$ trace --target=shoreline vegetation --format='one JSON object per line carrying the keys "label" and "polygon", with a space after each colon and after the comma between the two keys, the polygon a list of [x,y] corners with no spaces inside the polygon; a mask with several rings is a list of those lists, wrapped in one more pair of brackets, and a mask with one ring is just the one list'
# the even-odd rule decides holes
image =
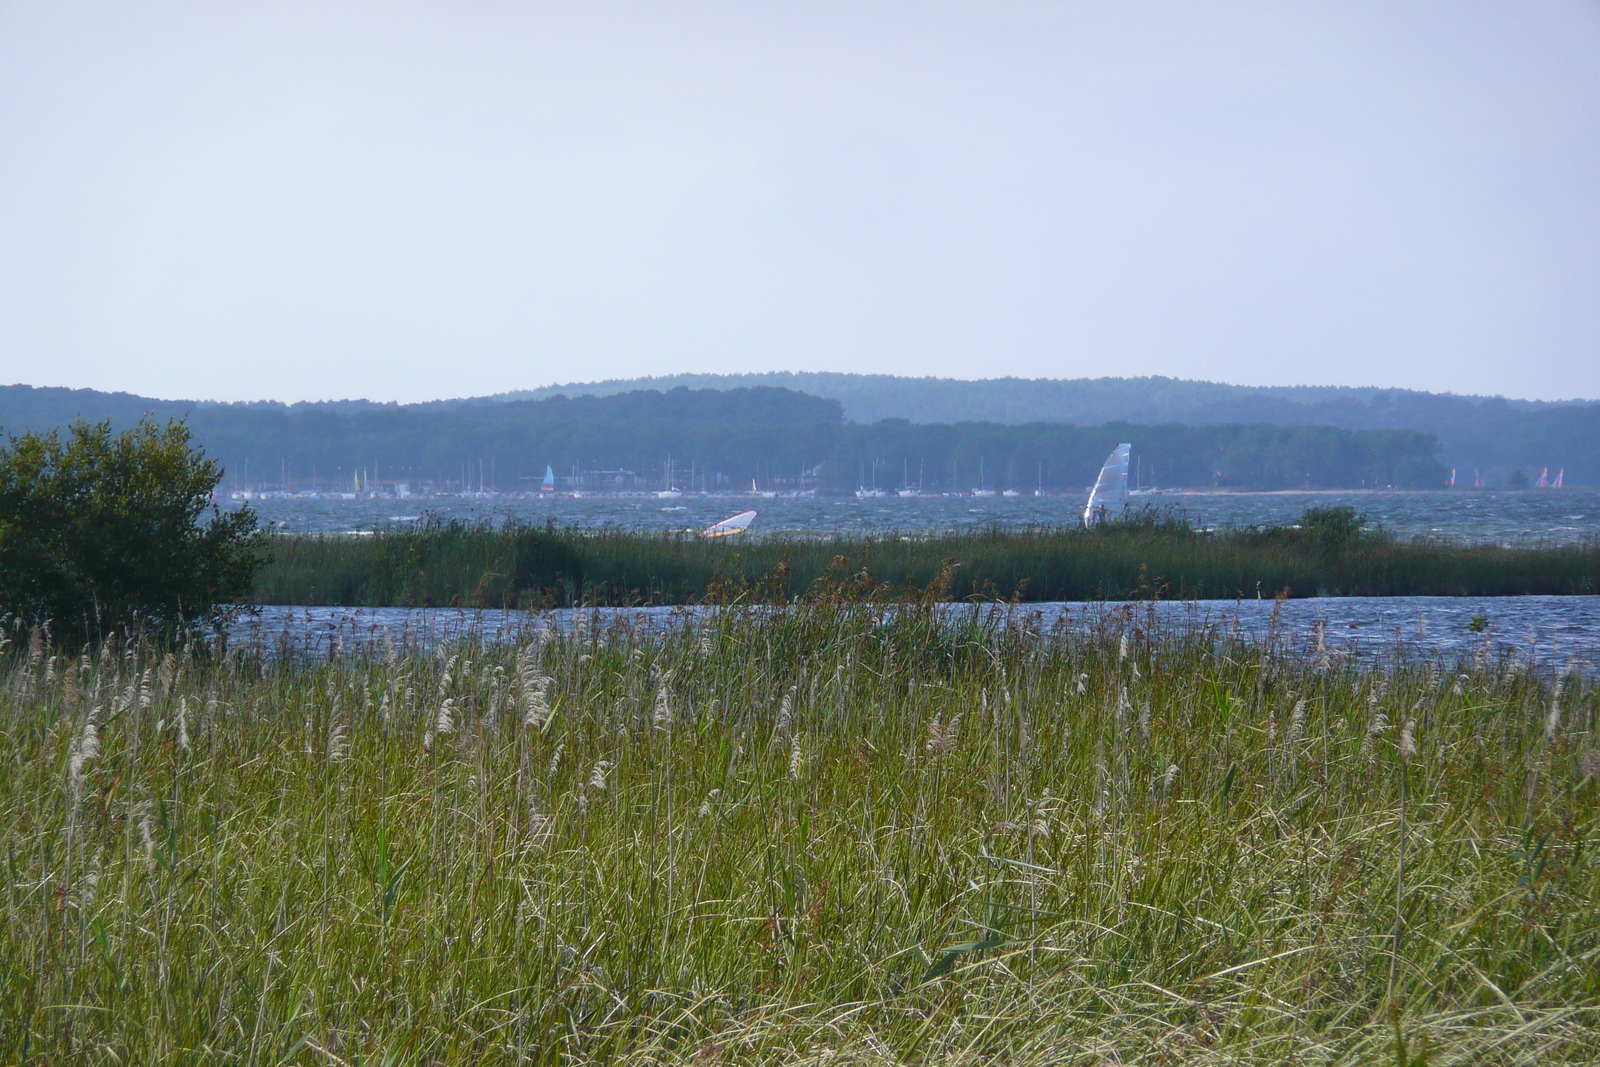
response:
{"label": "shoreline vegetation", "polygon": [[838,591],[775,610],[735,610],[659,635],[618,627],[532,635],[517,646],[462,645],[416,654],[380,647],[329,659],[269,658],[107,641],[85,655],[55,655],[42,631],[0,624],[0,839],[9,865],[0,918],[0,1060],[21,1063],[840,1065],[1376,1063],[1482,1065],[1593,1062],[1600,1023],[1597,688],[1577,675],[1545,680],[1487,653],[1444,673],[1424,665],[1371,668],[1165,628],[1138,609],[1095,633],[1042,632],[1024,621],[948,624],[929,603],[886,615]]}
{"label": "shoreline vegetation", "polygon": [[1594,486],[1600,467],[1600,403],[1548,403],[1382,389],[1258,389],[1162,378],[958,381],[841,374],[686,375],[554,387],[522,393],[405,405],[365,402],[213,404],[77,390],[0,386],[0,424],[10,429],[60,427],[81,416],[130,426],[145,414],[190,420],[197,439],[230,469],[233,489],[349,488],[359,470],[363,484],[456,491],[481,485],[502,491],[535,488],[549,463],[564,489],[662,488],[669,456],[681,485],[730,490],[758,479],[764,489],[853,489],[876,476],[880,486],[912,481],[925,492],[1008,486],[1026,490],[1086,485],[1117,441],[1131,441],[1155,483],[1167,486],[1301,487],[1444,486],[1451,467],[1500,489],[1535,480],[1540,469],[1567,470],[1567,486]]}
{"label": "shoreline vegetation", "polygon": [[681,533],[646,534],[513,523],[494,526],[435,520],[373,532],[372,536],[278,535],[271,540],[272,560],[257,573],[251,602],[306,606],[530,608],[605,605],[784,603],[822,589],[849,589],[855,597],[1033,601],[1186,599],[1327,596],[1594,594],[1600,591],[1600,543],[1522,547],[1399,539],[1366,528],[1351,508],[1311,509],[1297,526],[1203,532],[1172,516],[1146,510],[1093,530],[1045,527],[915,535],[900,534],[705,540]]}

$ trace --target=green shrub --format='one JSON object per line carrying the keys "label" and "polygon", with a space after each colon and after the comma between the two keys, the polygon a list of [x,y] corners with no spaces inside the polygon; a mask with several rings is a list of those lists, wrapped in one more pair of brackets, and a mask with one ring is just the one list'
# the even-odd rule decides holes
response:
{"label": "green shrub", "polygon": [[254,515],[248,508],[223,514],[210,500],[223,469],[190,443],[189,429],[179,421],[159,426],[147,419],[134,428],[114,435],[108,423],[74,423],[64,443],[57,432],[13,434],[0,449],[0,609],[31,623],[50,623],[63,638],[91,641],[108,632],[135,626],[172,635],[218,623],[227,606],[247,594],[267,552]]}

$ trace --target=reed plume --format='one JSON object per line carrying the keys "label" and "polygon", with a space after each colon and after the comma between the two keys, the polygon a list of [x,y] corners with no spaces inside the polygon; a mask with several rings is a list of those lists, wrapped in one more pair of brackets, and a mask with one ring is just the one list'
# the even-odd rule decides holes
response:
{"label": "reed plume", "polygon": [[72,794],[75,799],[81,796],[82,788],[89,763],[98,758],[101,752],[101,740],[97,719],[101,708],[95,707],[89,713],[80,732],[71,749],[69,759],[69,783]]}

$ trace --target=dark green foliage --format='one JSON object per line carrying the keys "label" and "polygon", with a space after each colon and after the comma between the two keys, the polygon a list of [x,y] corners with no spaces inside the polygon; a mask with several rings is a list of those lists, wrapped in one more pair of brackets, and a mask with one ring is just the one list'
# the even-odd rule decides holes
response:
{"label": "dark green foliage", "polygon": [[1049,527],[918,536],[888,535],[808,539],[781,537],[744,541],[510,525],[492,527],[437,522],[366,536],[281,537],[253,592],[257,603],[494,607],[542,605],[780,601],[802,595],[818,582],[848,579],[862,595],[930,590],[944,598],[1048,600],[1214,598],[1263,595],[1494,595],[1586,593],[1600,590],[1600,545],[1519,549],[1399,540],[1361,529],[1359,516],[1343,508],[1309,512],[1299,527],[1200,533],[1169,515],[1143,511],[1091,530]]}
{"label": "dark green foliage", "polygon": [[[871,423],[847,423],[838,402],[780,388],[686,389],[526,401],[422,404],[177,405],[149,400],[152,410],[186,412],[197,440],[227,464],[233,486],[302,487],[310,483],[348,485],[356,468],[373,478],[531,490],[538,486],[548,462],[562,479],[575,471],[632,470],[634,486],[661,488],[670,456],[680,486],[693,470],[697,486],[819,486],[846,492],[871,479],[885,489],[910,481],[932,491],[977,487],[1081,487],[1091,483],[1109,451],[1120,441],[1134,441],[1135,475],[1159,485],[1252,488],[1440,487],[1447,475],[1434,435],[1404,428],[1338,429],[1325,426],[1276,426],[1258,422],[1195,426],[1114,422],[1094,427],[1042,421],[1016,425],[993,421],[928,424],[891,418]],[[19,424],[55,426],[69,402],[57,391],[0,389],[0,419],[9,408]],[[138,397],[67,394],[122,425]]]}
{"label": "dark green foliage", "polygon": [[1365,525],[1365,516],[1357,513],[1354,507],[1347,506],[1327,508],[1310,508],[1305,511],[1299,524],[1302,535],[1310,542],[1327,552],[1343,551],[1359,539]]}
{"label": "dark green foliage", "polygon": [[64,638],[91,640],[112,630],[137,624],[167,632],[199,627],[215,621],[221,608],[246,594],[264,557],[264,544],[249,509],[221,513],[210,500],[221,473],[219,465],[191,446],[188,427],[173,421],[161,427],[146,419],[130,430],[114,434],[108,423],[73,423],[64,444],[58,432],[14,434],[0,451],[0,609],[35,623],[49,620]]}
{"label": "dark green foliage", "polygon": [[1216,486],[1259,489],[1384,487],[1433,488],[1443,485],[1447,472],[1437,457],[1438,443],[1434,435],[1402,429],[1352,431],[1318,426],[1284,427],[1256,423],[1198,426],[1115,423],[1091,427],[1042,422],[1008,426],[994,423],[922,424],[888,420],[868,425],[845,425],[836,455],[823,470],[823,485],[854,490],[865,466],[878,462],[877,486],[897,485],[905,474],[932,490],[984,487],[1089,486],[1112,448],[1121,440],[1134,443],[1130,478],[1163,486]]}
{"label": "dark green foliage", "polygon": [[978,381],[827,372],[826,373],[688,374],[553,387],[503,395],[502,399],[540,399],[557,393],[606,395],[639,389],[783,387],[841,401],[846,419],[864,425],[895,418],[921,424],[996,423],[1012,425],[1047,422],[1092,426],[1118,421],[1140,424],[1318,426],[1354,430],[1409,429],[1437,435],[1445,462],[1467,474],[1477,467],[1488,484],[1499,486],[1513,467],[1566,469],[1568,486],[1600,484],[1600,403],[1579,401],[1555,403],[1397,389],[1306,386],[1250,387],[1156,376],[1061,379],[992,378]]}
{"label": "dark green foliage", "polygon": [[275,542],[275,560],[257,580],[256,602],[358,605],[372,604],[514,606],[549,597],[576,599],[584,587],[584,563],[578,537],[520,523],[491,528],[454,521],[428,520],[415,526],[380,532],[369,537],[278,537]]}

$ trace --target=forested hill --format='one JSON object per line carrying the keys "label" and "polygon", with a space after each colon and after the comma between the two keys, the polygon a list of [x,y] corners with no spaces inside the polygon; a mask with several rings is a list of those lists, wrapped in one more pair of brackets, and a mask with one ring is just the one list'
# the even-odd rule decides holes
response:
{"label": "forested hill", "polygon": [[199,442],[228,466],[230,486],[298,488],[350,484],[356,471],[371,480],[527,489],[537,485],[548,463],[565,482],[599,488],[662,488],[670,465],[678,486],[733,487],[853,489],[864,483],[895,489],[909,482],[930,491],[978,488],[1080,488],[1090,483],[1107,453],[1120,441],[1132,441],[1144,480],[1168,486],[1223,486],[1241,488],[1440,486],[1445,475],[1435,437],[1410,430],[1350,430],[1241,424],[1196,427],[1118,423],[1086,428],[1053,422],[922,424],[892,418],[867,424],[846,422],[840,402],[774,387],[631,393],[484,404],[393,405],[352,402],[301,405],[184,403],[93,392],[0,387],[0,425],[9,430],[55,428],[79,417],[127,426],[144,414],[187,418]]}
{"label": "forested hill", "polygon": [[1557,403],[1391,389],[1301,386],[1251,387],[1160,377],[1076,379],[1019,379],[964,380],[833,373],[775,373],[740,375],[685,375],[565,385],[452,403],[488,403],[500,399],[535,399],[554,394],[601,396],[636,389],[779,386],[841,401],[847,420],[864,423],[899,417],[918,424],[981,421],[1009,424],[1046,421],[1095,426],[1118,420],[1141,424],[1179,423],[1194,426],[1265,423],[1280,426],[1330,426],[1348,429],[1413,429],[1435,434],[1441,443],[1440,458],[1470,480],[1475,467],[1489,484],[1502,485],[1515,469],[1535,476],[1542,467],[1567,470],[1567,484],[1600,485],[1600,401]]}
{"label": "forested hill", "polygon": [[984,421],[1001,423],[1056,422],[1093,426],[1113,421],[1202,425],[1225,423],[1270,423],[1280,425],[1324,425],[1352,429],[1404,428],[1436,430],[1478,415],[1533,412],[1566,405],[1557,403],[1395,389],[1307,386],[1255,387],[1161,377],[1054,379],[1002,378],[975,380],[825,372],[808,373],[778,372],[755,374],[690,374],[559,385],[446,404],[544,398],[556,394],[603,396],[642,389],[719,389],[776,386],[841,401],[846,419],[863,423],[894,417],[925,423]]}

